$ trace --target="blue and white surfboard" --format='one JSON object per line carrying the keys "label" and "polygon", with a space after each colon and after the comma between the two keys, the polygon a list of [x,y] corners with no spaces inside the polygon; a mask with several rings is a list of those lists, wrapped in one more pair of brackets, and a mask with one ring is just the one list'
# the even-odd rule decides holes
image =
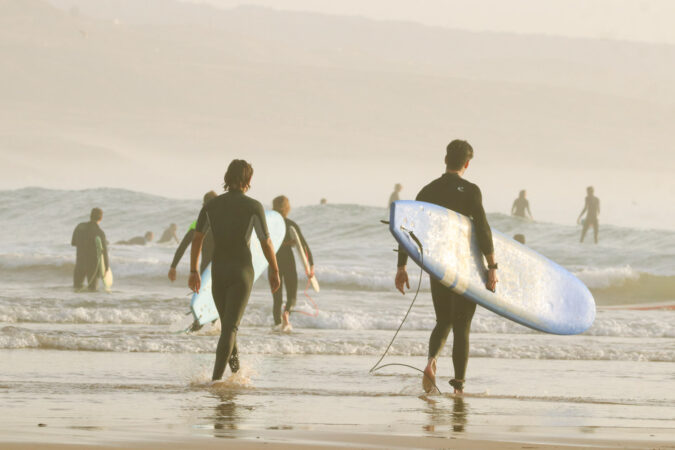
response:
{"label": "blue and white surfboard", "polygon": [[[200,292],[193,294],[191,301],[191,309],[194,319],[192,330],[198,329],[205,324],[215,321],[219,317],[212,294],[211,263],[204,270],[201,275],[201,285]],[[265,211],[266,221],[275,250],[278,250],[286,234],[286,229],[285,222],[282,216],[275,211],[268,211]],[[264,256],[260,242],[255,232],[253,232],[251,237],[250,246],[254,271],[254,282],[264,272],[268,265],[267,261]]]}
{"label": "blue and white surfboard", "polygon": [[[485,287],[486,267],[475,236],[471,220],[458,213],[430,203],[414,201],[396,201],[390,207],[390,231],[414,261],[433,277],[449,288],[472,301],[504,317],[531,328],[548,333],[566,335],[582,333],[590,327],[595,317],[595,302],[588,288],[577,278],[564,268],[529,248],[493,230],[493,241],[497,260],[499,264],[499,280],[495,294]],[[411,230],[421,243],[423,248],[423,256],[411,235]]]}

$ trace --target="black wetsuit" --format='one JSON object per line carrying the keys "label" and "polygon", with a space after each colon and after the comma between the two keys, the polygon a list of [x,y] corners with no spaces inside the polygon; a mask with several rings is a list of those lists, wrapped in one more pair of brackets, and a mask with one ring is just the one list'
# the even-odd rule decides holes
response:
{"label": "black wetsuit", "polygon": [[[207,227],[204,238],[202,248],[200,266],[200,274],[203,273],[204,269],[211,263],[214,249],[213,238],[207,223]],[[187,248],[192,242],[195,232],[196,222],[193,223],[176,250],[170,267],[175,270]]]}
{"label": "black wetsuit", "polygon": [[148,244],[144,236],[138,236],[125,241],[120,241],[116,242],[116,245],[144,245]]}
{"label": "black wetsuit", "polygon": [[592,195],[590,195],[585,198],[585,204],[584,211],[586,211],[586,215],[585,219],[583,223],[582,233],[581,237],[580,242],[583,242],[586,233],[589,227],[593,226],[594,232],[594,239],[597,244],[598,240],[598,235],[599,225],[598,218],[600,211],[600,202],[598,198]]}
{"label": "black wetsuit", "polygon": [[529,201],[525,198],[517,198],[514,202],[512,207],[513,215],[516,216],[526,218],[526,210],[530,211],[529,210]]}
{"label": "black wetsuit", "polygon": [[215,242],[212,266],[212,293],[221,322],[221,335],[218,343],[212,379],[217,380],[221,379],[230,356],[237,353],[236,340],[236,333],[246,307],[253,283],[254,273],[249,245],[253,229],[262,243],[269,238],[263,207],[259,202],[247,196],[242,191],[229,191],[208,202],[202,209],[197,220],[196,231],[204,233],[209,225]]}
{"label": "black wetsuit", "polygon": [[273,294],[274,303],[273,306],[273,314],[275,325],[281,324],[281,310],[283,299],[282,289],[285,282],[286,285],[287,301],[284,310],[290,312],[295,305],[297,300],[297,292],[298,278],[296,268],[295,260],[292,249],[294,242],[291,236],[290,226],[295,229],[301,241],[301,246],[306,252],[310,266],[314,265],[313,257],[310,249],[298,225],[292,220],[285,218],[286,230],[286,234],[282,243],[277,253],[277,260],[281,284],[280,288]]}
{"label": "black wetsuit", "polygon": [[97,289],[98,284],[99,266],[98,254],[95,241],[96,237],[100,238],[102,244],[105,266],[109,268],[109,262],[107,248],[107,243],[105,234],[96,222],[89,221],[78,224],[74,230],[71,241],[71,245],[76,247],[76,262],[74,272],[73,284],[75,289],[81,290],[86,276],[88,289],[93,291]]}
{"label": "black wetsuit", "polygon": [[[454,338],[452,356],[456,379],[463,380],[465,376],[469,352],[469,335],[472,318],[475,312],[476,304],[455,293],[449,288],[441,284],[438,280],[431,278],[431,289],[434,308],[436,315],[436,325],[430,336],[428,358],[438,358],[452,328]],[[417,196],[416,200],[432,203],[453,210],[471,218],[473,222],[480,249],[484,255],[492,254],[494,250],[491,231],[482,204],[482,196],[479,187],[465,180],[456,174],[447,173],[433,181],[422,189]],[[408,257],[407,253],[399,245],[398,266],[406,265]]]}

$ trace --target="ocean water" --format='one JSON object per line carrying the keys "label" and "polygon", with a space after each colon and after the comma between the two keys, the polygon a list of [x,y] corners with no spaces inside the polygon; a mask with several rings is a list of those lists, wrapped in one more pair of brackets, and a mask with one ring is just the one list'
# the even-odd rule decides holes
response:
{"label": "ocean water", "polygon": [[[586,434],[590,428],[598,437],[632,429],[643,439],[673,439],[675,429],[675,230],[621,228],[602,224],[599,244],[578,243],[580,228],[548,223],[530,223],[499,214],[488,214],[492,227],[508,234],[525,233],[528,245],[574,272],[593,291],[599,309],[594,325],[582,335],[565,337],[541,334],[478,308],[472,327],[471,353],[465,399],[449,396],[451,337],[439,363],[439,386],[444,395],[422,396],[419,374],[404,367],[389,367],[372,376],[367,373],[387,345],[405,312],[414,292],[402,297],[393,287],[396,260],[394,240],[380,220],[386,217],[386,209],[355,205],[320,205],[295,208],[290,215],[301,227],[314,253],[321,294],[308,293],[320,307],[317,318],[297,313],[291,317],[296,331],[290,334],[272,333],[272,299],[263,279],[256,283],[238,337],[244,371],[216,389],[207,387],[219,330],[217,323],[191,335],[182,332],[189,324],[188,253],[180,263],[178,280],[172,283],[166,278],[176,243],[110,247],[111,266],[116,277],[113,293],[74,293],[71,286],[75,251],[70,245],[71,230],[97,205],[105,211],[101,225],[111,243],[152,231],[158,236],[172,221],[178,224],[181,236],[199,212],[200,200],[176,200],[116,189],[65,191],[29,188],[0,192],[0,356],[0,392],[3,396],[0,432],[21,440],[21,431],[45,422],[51,425],[40,432],[52,439],[90,442],[99,438],[91,430],[128,430],[131,424],[152,423],[171,433],[235,433],[269,427],[316,429],[356,428],[365,430],[450,435],[475,432],[516,433],[512,428],[527,423],[531,434]],[[435,320],[426,276],[418,300],[385,362],[401,362],[421,368],[425,365],[428,337]],[[301,276],[297,310],[312,313]],[[418,271],[410,265],[411,286],[417,283]]]}

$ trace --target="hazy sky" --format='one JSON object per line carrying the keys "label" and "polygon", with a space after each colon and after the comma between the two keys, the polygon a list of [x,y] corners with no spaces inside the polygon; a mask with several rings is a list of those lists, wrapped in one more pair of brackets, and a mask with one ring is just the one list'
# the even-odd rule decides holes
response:
{"label": "hazy sky", "polygon": [[194,0],[226,7],[241,5],[261,5],[281,9],[309,11],[337,14],[356,15],[383,20],[406,20],[425,24],[481,31],[498,31],[631,40],[675,44],[675,1],[669,0],[459,0],[283,0]]}

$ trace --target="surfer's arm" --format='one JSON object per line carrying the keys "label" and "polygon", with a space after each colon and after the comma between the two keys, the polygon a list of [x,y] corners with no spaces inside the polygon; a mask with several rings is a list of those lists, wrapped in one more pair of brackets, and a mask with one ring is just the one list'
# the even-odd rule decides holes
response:
{"label": "surfer's arm", "polygon": [[581,218],[587,210],[588,208],[588,199],[586,199],[585,202],[584,207],[581,212],[579,216],[578,217],[577,222],[578,224]]}
{"label": "surfer's arm", "polygon": [[486,214],[482,204],[482,195],[479,188],[476,185],[473,200],[472,217],[480,249],[483,255],[490,255],[494,253],[494,249],[491,230],[487,220]]}
{"label": "surfer's arm", "polygon": [[77,247],[79,244],[81,240],[80,236],[81,232],[81,228],[79,224],[75,227],[71,240],[71,246],[73,246]]}
{"label": "surfer's arm", "polygon": [[190,271],[190,275],[188,283],[189,287],[195,292],[199,292],[201,281],[200,275],[198,269],[200,255],[203,242],[204,234],[198,231],[195,231],[191,247]]}
{"label": "surfer's arm", "polygon": [[175,252],[173,260],[171,264],[171,268],[175,269],[183,256],[188,246],[191,243],[195,233],[195,230],[191,228],[185,235]]}

